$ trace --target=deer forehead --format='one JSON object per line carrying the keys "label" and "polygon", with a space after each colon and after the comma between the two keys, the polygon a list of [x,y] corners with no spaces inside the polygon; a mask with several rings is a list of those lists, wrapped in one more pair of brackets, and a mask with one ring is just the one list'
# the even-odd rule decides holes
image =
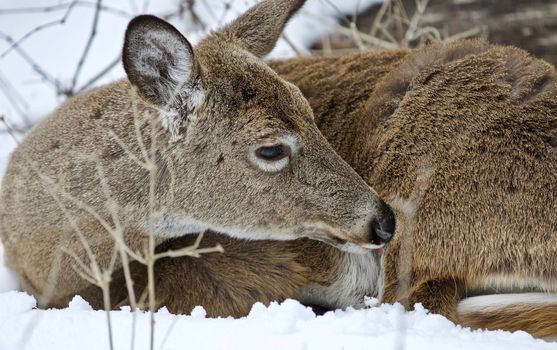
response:
{"label": "deer forehead", "polygon": [[197,48],[198,57],[204,70],[205,79],[209,85],[215,87],[246,88],[255,89],[258,96],[273,95],[287,95],[298,99],[303,98],[296,87],[279,77],[279,75],[266,64],[257,57],[247,51],[234,46],[223,44],[217,51],[210,46],[202,45]]}
{"label": "deer forehead", "polygon": [[219,114],[224,114],[241,124],[248,124],[265,130],[278,128],[297,132],[301,125],[313,121],[313,113],[307,101],[297,87],[281,78],[266,64],[250,53],[237,47],[223,44],[216,49],[211,44],[201,43],[196,49],[203,72],[204,80],[208,91],[209,99],[213,99],[214,103],[209,103],[213,108],[218,109]]}
{"label": "deer forehead", "polygon": [[[266,86],[248,81],[243,78],[239,79],[216,84],[208,95],[208,102],[209,108],[206,112],[207,117],[216,121],[220,124],[225,124],[239,128],[243,131],[257,129],[257,133],[266,133],[270,130],[278,129],[297,133],[313,126],[313,115],[311,109],[307,106],[303,96],[297,96],[286,86],[279,88],[275,86]],[[298,97],[302,101],[295,101]]]}

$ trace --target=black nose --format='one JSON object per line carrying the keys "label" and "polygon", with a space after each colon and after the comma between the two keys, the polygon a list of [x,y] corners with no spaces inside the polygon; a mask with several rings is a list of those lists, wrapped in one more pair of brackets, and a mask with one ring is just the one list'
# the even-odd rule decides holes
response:
{"label": "black nose", "polygon": [[387,243],[391,241],[394,235],[396,224],[395,214],[391,210],[386,204],[383,215],[380,219],[375,219],[371,221],[370,227],[371,241],[374,244],[382,244]]}

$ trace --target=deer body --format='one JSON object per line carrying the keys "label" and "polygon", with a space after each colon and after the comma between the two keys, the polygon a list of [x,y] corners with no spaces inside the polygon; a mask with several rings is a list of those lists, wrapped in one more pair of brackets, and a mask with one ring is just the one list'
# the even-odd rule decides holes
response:
{"label": "deer body", "polygon": [[[419,301],[432,312],[443,314],[453,321],[472,319],[457,313],[457,305],[461,298],[478,294],[543,292],[557,293],[557,96],[556,73],[552,66],[515,48],[493,46],[479,42],[469,41],[450,45],[440,44],[409,52],[374,54],[357,54],[346,58],[308,59],[275,64],[274,68],[302,90],[315,111],[317,125],[342,157],[394,208],[398,219],[397,233],[385,256],[383,302],[403,301],[408,307]],[[498,319],[498,326],[512,330],[522,327],[540,336],[557,336],[557,323],[550,321],[556,307],[546,305],[546,323],[527,322],[515,323],[517,318]],[[475,326],[486,327],[491,320],[481,320],[476,313]],[[357,111],[345,113],[342,109],[351,107]],[[337,106],[332,112],[324,106]]]}
{"label": "deer body", "polygon": [[[557,92],[554,67],[515,48],[494,46],[473,40],[460,43],[433,45],[422,49],[323,57],[311,57],[270,63],[271,67],[300,88],[314,109],[317,125],[334,148],[395,210],[398,220],[397,232],[384,257],[384,287],[380,296],[384,302],[402,301],[408,308],[418,301],[430,310],[462,324],[483,328],[521,329],[542,337],[556,337],[555,298],[531,293],[556,293],[557,259]],[[352,301],[347,297],[333,301],[332,290],[351,284],[348,272],[362,266],[337,249],[319,249],[307,255],[308,244],[324,247],[323,243],[306,241],[293,246],[282,242],[258,242],[281,256],[293,256],[291,265],[280,263],[282,270],[269,267],[276,258],[270,253],[258,255],[258,276],[268,276],[265,285],[272,287],[262,301],[295,297],[307,303],[323,303],[329,307],[343,307]],[[353,290],[353,299],[362,300],[364,295],[377,296],[382,278],[367,278],[368,289]],[[195,301],[177,298],[166,302],[182,312],[198,302],[212,309],[199,292]],[[186,272],[190,257],[181,261],[161,261],[161,270]],[[245,242],[230,240],[221,264],[235,260],[234,247],[250,245]],[[235,284],[225,276],[213,282],[234,295]],[[244,275],[237,262],[234,281],[249,281],[253,273]],[[220,309],[214,313],[239,314],[234,310]],[[242,300],[259,301],[243,293]],[[506,292],[488,297],[473,296]],[[208,263],[207,274],[214,272]],[[292,283],[281,290],[286,280]],[[381,260],[369,261],[379,266]]]}
{"label": "deer body", "polygon": [[271,50],[289,18],[304,2],[267,0],[260,3],[231,24],[202,41],[195,48],[170,24],[151,16],[140,16],[131,21],[127,29],[123,52],[123,63],[129,79],[73,97],[32,130],[14,152],[3,181],[0,204],[0,236],[6,247],[6,262],[20,274],[23,288],[37,296],[42,306],[64,306],[74,294],[88,287],[93,276],[84,279],[84,270],[89,268],[97,280],[103,276],[95,271],[121,267],[117,249],[125,242],[130,255],[142,253],[169,238],[211,229],[239,238],[289,240],[308,236],[348,250],[367,252],[389,240],[395,225],[392,213],[376,194],[332,149],[315,125],[311,108],[296,87],[282,79],[258,58]]}

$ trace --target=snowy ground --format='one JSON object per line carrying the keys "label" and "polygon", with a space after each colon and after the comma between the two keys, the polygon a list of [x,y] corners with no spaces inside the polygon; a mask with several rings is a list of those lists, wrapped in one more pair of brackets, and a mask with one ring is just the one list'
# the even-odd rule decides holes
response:
{"label": "snowy ground", "polygon": [[[208,319],[204,317],[204,309],[198,308],[189,316],[173,316],[163,309],[156,314],[156,324],[155,349],[377,349],[421,349],[436,350],[459,349],[492,350],[556,349],[557,345],[534,340],[528,334],[521,332],[513,333],[472,331],[455,326],[441,316],[429,315],[422,309],[405,313],[399,305],[386,305],[358,311],[351,310],[331,312],[316,318],[313,312],[293,300],[288,300],[280,305],[274,304],[267,308],[257,303],[248,316],[241,319]],[[43,311],[34,309],[34,299],[22,293],[4,293],[0,299],[0,349],[18,349],[24,346],[28,349],[107,349],[109,345],[106,324],[106,314],[101,311],[92,311],[82,299],[74,299],[68,309]],[[111,312],[115,349],[130,349],[131,313],[127,310]],[[148,313],[137,314],[136,349],[148,349],[149,340]]]}
{"label": "snowy ground", "polygon": [[[428,314],[421,308],[405,313],[399,305],[376,305],[376,301],[369,301],[374,307],[364,310],[350,310],[331,312],[318,317],[297,302],[290,300],[279,305],[274,304],[267,308],[259,304],[254,306],[249,316],[241,319],[207,319],[202,309],[198,308],[189,316],[173,316],[163,309],[156,314],[155,349],[429,349],[505,349],[557,349],[557,343],[549,343],[534,339],[526,333],[472,331],[456,326],[441,316]],[[109,349],[106,312],[94,311],[78,296],[65,310],[37,310],[35,299],[18,290],[17,276],[2,264],[2,248],[0,244],[0,350],[17,349]],[[62,99],[53,87],[31,69],[18,52],[7,52],[10,45],[0,40],[0,115],[4,115],[12,125],[23,126],[28,121],[34,122],[54,108]],[[93,8],[84,1],[74,8],[63,25],[56,25],[33,35],[20,46],[36,59],[60,86],[69,87],[91,25]],[[98,34],[91,48],[91,54],[76,82],[76,86],[82,86],[118,55],[127,18],[138,12],[168,13],[176,7],[175,0],[151,1],[151,6],[145,12],[140,2],[107,0],[102,3],[123,12],[111,11],[101,17]],[[351,0],[335,1],[332,7],[329,0],[310,0],[302,14],[287,27],[286,36],[298,50],[304,50],[307,45],[331,28],[332,18],[340,11],[350,14],[357,8],[363,8],[375,0]],[[59,20],[66,10],[20,15],[2,13],[2,9],[60,4],[60,0],[9,0],[0,4],[0,33],[8,34],[17,40],[39,24]],[[224,2],[216,0],[196,1],[197,11],[208,30],[229,20],[255,0],[232,1],[231,11],[223,12]],[[128,309],[110,312],[114,349],[129,349],[133,316]],[[137,313],[135,349],[149,349],[149,314]],[[0,178],[4,172],[8,158],[16,143],[6,134],[0,131]],[[182,17],[172,20],[194,43],[201,35],[201,28],[189,25]],[[282,40],[271,56],[284,57],[293,56],[293,49]],[[98,84],[105,83],[124,76],[118,64]]]}

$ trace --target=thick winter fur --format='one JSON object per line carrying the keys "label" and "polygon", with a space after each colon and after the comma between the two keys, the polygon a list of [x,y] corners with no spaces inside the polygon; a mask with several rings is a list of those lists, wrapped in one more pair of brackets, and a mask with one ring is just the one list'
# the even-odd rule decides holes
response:
{"label": "thick winter fur", "polygon": [[[303,91],[314,109],[318,126],[337,151],[395,210],[398,220],[397,232],[385,255],[385,286],[382,296],[384,302],[402,301],[409,307],[418,301],[432,311],[458,322],[457,304],[464,296],[497,292],[557,292],[557,98],[556,73],[552,66],[515,48],[494,46],[474,41],[452,44],[438,44],[414,51],[378,54],[358,54],[346,57],[312,58],[274,64],[274,68]],[[546,336],[556,329],[552,308],[541,307],[524,315],[548,320],[553,326],[544,330],[545,322],[527,329],[535,335]],[[385,58],[391,62],[383,76],[380,71]],[[487,327],[488,321],[472,324],[478,327]],[[537,322],[526,317],[520,325]],[[367,85],[374,78],[377,84]]]}
{"label": "thick winter fur", "polygon": [[[255,302],[269,303],[293,297],[307,304],[329,309],[364,306],[364,296],[378,296],[382,285],[380,255],[376,253],[360,254],[347,253],[322,242],[306,239],[291,241],[251,241],[235,239],[208,231],[202,241],[202,247],[209,247],[219,243],[224,247],[224,253],[207,254],[200,258],[185,257],[160,259],[155,265],[157,302],[159,306],[165,306],[173,313],[189,313],[196,305],[202,305],[210,316],[230,316],[239,317],[247,315]],[[129,303],[123,273],[120,269],[114,275],[111,284],[111,299],[113,307]],[[145,295],[147,283],[147,271],[144,265],[133,262],[131,267],[136,295]],[[103,297],[100,289],[94,285],[77,292],[96,308],[103,308]],[[187,236],[170,240],[160,245],[158,251],[187,247],[194,242],[196,236]]]}
{"label": "thick winter fur", "polygon": [[[304,2],[265,0],[227,27],[203,40],[195,48],[172,26],[152,16],[141,16],[129,22],[123,52],[123,61],[129,80],[96,89],[70,99],[33,129],[13,154],[3,181],[0,204],[0,235],[5,246],[7,263],[21,275],[23,289],[41,297],[41,305],[64,306],[74,294],[89,286],[75,271],[75,256],[90,267],[92,255],[103,269],[110,265],[115,243],[106,226],[123,228],[123,239],[132,250],[143,252],[151,227],[158,243],[170,238],[210,228],[238,238],[289,240],[308,236],[347,249],[367,251],[360,247],[372,245],[371,222],[385,216],[388,209],[373,190],[336,154],[316,127],[311,109],[298,88],[282,79],[257,57],[272,49],[287,20]],[[280,145],[288,148],[288,159],[281,158],[279,163],[254,156],[257,148]]]}
{"label": "thick winter fur", "polygon": [[[469,296],[498,293],[557,292],[557,92],[554,67],[515,48],[496,46],[477,41],[466,41],[461,43],[432,45],[419,50],[353,54],[329,57],[313,57],[270,63],[272,67],[286,79],[296,84],[308,99],[314,111],[317,125],[335,149],[396,211],[398,220],[397,232],[385,255],[385,285],[381,299],[386,302],[403,301],[409,308],[418,301],[433,312],[465,325],[483,328],[524,329],[539,337],[555,337],[554,304],[548,302],[533,308],[528,301],[504,308],[495,307],[481,313],[475,308],[457,310],[458,301]],[[284,276],[292,276],[300,289],[291,295],[310,303],[319,303],[326,299],[331,307],[343,307],[350,299],[320,298],[324,293],[349,284],[348,271],[356,268],[349,254],[333,249],[324,249],[299,261],[304,268],[313,269],[323,261],[326,267],[331,259],[341,267],[325,271],[325,278],[319,269],[299,280],[299,267],[285,264],[276,277],[276,283],[267,282],[278,300],[293,290],[286,289],[278,291],[273,289],[284,284]],[[305,245],[288,246],[280,242],[258,242],[288,256]],[[377,280],[372,277],[367,281],[368,289],[354,290],[355,300],[366,294],[376,295]],[[223,258],[235,262],[236,275],[228,277],[243,285],[249,278],[238,267],[238,260],[226,254]],[[268,277],[266,267],[275,258],[265,253],[258,261],[262,267],[257,273]],[[230,282],[225,278],[215,283],[225,286]],[[183,266],[167,261],[179,272]],[[226,243],[233,246],[245,244],[232,240]],[[231,292],[229,300],[240,302]],[[314,281],[311,276],[320,277],[321,283]],[[276,298],[267,294],[263,300]],[[522,320],[514,322],[522,312]]]}
{"label": "thick winter fur", "polygon": [[[246,316],[255,302],[269,303],[295,297],[303,302],[329,308],[353,306],[363,306],[364,295],[376,295],[379,291],[379,258],[373,254],[348,254],[321,242],[305,239],[294,241],[247,241],[207,232],[201,245],[208,247],[218,243],[224,247],[224,253],[207,254],[200,258],[183,257],[161,259],[156,264],[156,285],[158,306],[165,306],[173,313],[189,313],[196,305],[203,305],[209,316]],[[120,270],[113,278],[111,287],[113,306],[128,303],[124,278]],[[145,266],[135,262],[131,266],[136,295],[144,295],[147,283]],[[78,292],[96,308],[103,308],[102,296],[98,287],[92,286]],[[192,244],[195,237],[185,236],[160,245],[157,250],[178,249]]]}
{"label": "thick winter fur", "polygon": [[523,293],[519,294],[502,294],[478,296],[465,299],[458,304],[458,322],[474,328],[497,329],[502,329],[510,331],[515,331],[519,330],[526,331],[536,336],[550,340],[557,341],[557,294],[535,293]]}

